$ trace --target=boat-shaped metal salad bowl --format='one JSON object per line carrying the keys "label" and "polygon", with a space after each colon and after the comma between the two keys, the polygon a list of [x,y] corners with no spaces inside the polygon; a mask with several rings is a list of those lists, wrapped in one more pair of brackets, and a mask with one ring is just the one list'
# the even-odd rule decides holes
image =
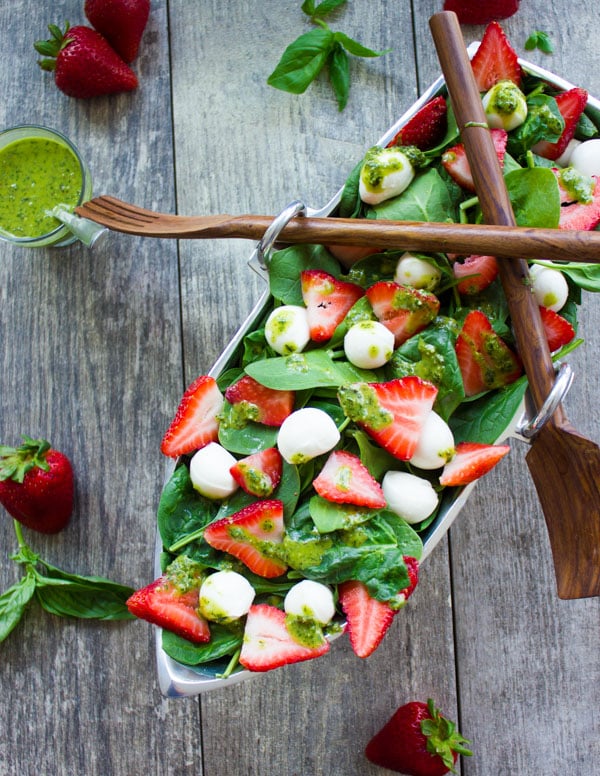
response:
{"label": "boat-shaped metal salad bowl", "polygon": [[[228,370],[239,364],[245,338],[262,325],[273,302],[268,286],[267,261],[277,243],[279,233],[291,218],[301,214],[318,217],[336,216],[343,193],[341,189],[325,206],[319,209],[312,209],[297,201],[290,202],[254,249],[249,260],[249,266],[266,280],[266,288],[251,313],[208,373],[217,380]],[[167,654],[163,648],[163,630],[156,627],[156,655],[159,683],[162,693],[169,697],[193,696],[211,690],[225,687],[248,679],[256,674],[238,665],[232,671],[228,670],[230,657],[219,658],[196,665],[180,662]],[[509,422],[490,442],[499,443],[512,438],[527,442],[551,415],[570,387],[573,375],[568,363],[557,365],[557,376],[554,388],[541,410],[533,417],[528,398],[525,378],[522,378],[522,390],[515,393]],[[462,509],[476,482],[458,488],[450,488],[444,491],[434,518],[419,534],[423,544],[420,564],[425,560],[444,536]],[[440,76],[423,94],[417,102],[377,141],[376,145],[386,146],[406,123],[429,101],[440,94],[446,95],[444,78]],[[519,60],[524,72],[561,90],[573,88],[572,84],[527,61]],[[159,531],[156,544],[155,559],[157,577],[162,573],[161,558],[165,548]],[[590,96],[586,112],[598,123],[600,116],[600,102]],[[469,55],[474,54],[478,44],[474,43],[469,48]],[[186,463],[180,460],[175,463],[175,468]],[[341,620],[340,634],[344,630]]]}

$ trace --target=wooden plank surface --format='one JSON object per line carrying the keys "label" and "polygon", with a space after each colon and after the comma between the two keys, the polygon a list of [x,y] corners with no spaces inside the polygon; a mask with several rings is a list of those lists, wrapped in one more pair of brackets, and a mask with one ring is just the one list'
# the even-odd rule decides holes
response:
{"label": "wooden plank surface", "polygon": [[[524,463],[525,446],[513,445],[512,455],[478,486],[450,534],[424,566],[420,586],[379,650],[366,662],[354,657],[345,639],[336,643],[329,656],[194,699],[162,699],[155,678],[153,630],[144,623],[96,624],[56,620],[34,606],[0,649],[0,773],[106,776],[352,775],[385,773],[363,760],[363,745],[401,702],[434,696],[472,741],[475,754],[461,769],[468,776],[559,774],[590,776],[597,770],[600,687],[597,651],[600,610],[598,600],[567,602],[557,600],[544,524]],[[353,62],[350,101],[341,114],[324,79],[297,98],[266,87],[266,79],[287,43],[309,28],[298,3],[155,0],[136,69],[142,83],[137,93],[87,101],[67,99],[36,66],[32,40],[45,36],[47,22],[84,22],[82,1],[64,0],[52,3],[13,2],[0,7],[0,37],[14,48],[11,67],[1,69],[0,126],[32,121],[62,129],[80,146],[92,170],[98,193],[110,193],[145,206],[184,213],[251,212],[275,213],[295,197],[319,207],[333,195],[362,154],[440,72],[428,30],[428,17],[441,8],[442,2],[351,3],[332,17],[331,24],[375,49],[394,48],[381,59]],[[260,295],[263,282],[245,265],[251,246],[241,241],[174,243],[112,235],[98,248],[26,251],[0,244],[0,330],[2,338],[0,441],[12,444],[21,433],[46,435],[73,458],[77,479],[76,509],[70,529],[55,537],[26,536],[43,557],[74,572],[101,574],[138,587],[152,578],[155,509],[167,466],[158,451],[159,441],[186,383],[209,368]],[[519,54],[532,29],[551,31],[557,52],[549,58],[536,51],[527,57],[600,95],[600,65],[594,30],[597,11],[594,0],[570,2],[567,14],[537,0],[523,0],[519,13],[504,25]],[[587,293],[580,321],[586,347],[571,357],[577,377],[566,407],[577,429],[600,440],[596,398],[600,305]],[[0,521],[0,590],[16,581],[18,570],[8,557],[16,546],[10,521]],[[482,27],[464,28],[467,42],[481,35]]]}

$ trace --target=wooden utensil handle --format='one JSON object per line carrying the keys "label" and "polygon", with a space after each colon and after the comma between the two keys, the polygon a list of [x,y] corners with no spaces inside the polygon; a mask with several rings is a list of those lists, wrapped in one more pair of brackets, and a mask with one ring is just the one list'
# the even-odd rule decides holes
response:
{"label": "wooden utensil handle", "polygon": [[[431,17],[430,26],[462,140],[466,150],[482,212],[487,223],[514,226],[516,222],[486,118],[481,99],[456,14],[452,12],[441,12]],[[537,303],[531,289],[527,264],[524,260],[500,263],[500,277],[510,310],[515,337],[528,379],[535,407],[539,409],[552,387],[555,373]],[[560,407],[554,417],[557,421],[562,411]]]}

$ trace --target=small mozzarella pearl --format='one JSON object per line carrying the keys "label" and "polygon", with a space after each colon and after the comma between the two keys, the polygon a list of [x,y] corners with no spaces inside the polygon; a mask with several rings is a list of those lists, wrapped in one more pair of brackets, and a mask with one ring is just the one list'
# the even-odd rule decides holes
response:
{"label": "small mozzarella pearl", "polygon": [[213,499],[222,499],[228,497],[237,489],[238,485],[230,473],[230,468],[236,463],[236,459],[223,447],[217,443],[211,442],[196,452],[189,463],[190,477],[194,488],[205,497]]}
{"label": "small mozzarella pearl", "polygon": [[219,622],[230,622],[247,614],[255,596],[255,591],[246,578],[234,571],[224,570],[210,574],[203,582],[199,592],[199,611],[206,619]]}
{"label": "small mozzarella pearl", "polygon": [[557,312],[563,307],[567,300],[569,291],[567,282],[564,276],[559,270],[555,270],[539,265],[533,265],[530,269],[530,273],[534,295],[538,304]]}
{"label": "small mozzarella pearl", "polygon": [[360,368],[373,369],[384,365],[392,357],[394,348],[394,334],[378,321],[362,321],[355,324],[349,329],[344,338],[344,349],[346,356],[351,363]]}
{"label": "small mozzarella pearl", "polygon": [[[371,149],[367,155],[359,179],[359,193],[361,200],[368,204],[375,205],[400,194],[407,188],[414,178],[415,172],[413,167],[407,156],[400,150],[396,148]],[[371,178],[377,178],[377,182],[373,184]],[[371,174],[375,172],[375,177]]]}
{"label": "small mozzarella pearl", "polygon": [[453,434],[449,426],[435,411],[431,411],[425,421],[415,452],[409,462],[420,469],[431,470],[444,466],[452,457],[455,451]]}
{"label": "small mozzarella pearl", "polygon": [[397,471],[388,471],[383,478],[382,485],[383,492],[389,508],[409,523],[419,523],[430,515],[438,505],[438,495],[429,481],[407,472]]}
{"label": "small mozzarella pearl", "polygon": [[332,418],[324,411],[316,408],[306,407],[294,412],[285,419],[278,432],[277,445],[282,456],[288,463],[297,464],[303,463],[317,456],[325,453],[333,449],[340,439],[340,434]]}
{"label": "small mozzarella pearl", "polygon": [[524,123],[528,112],[526,98],[519,88],[510,81],[500,81],[491,88],[484,96],[482,101],[488,125],[492,128],[504,129],[509,132]]}
{"label": "small mozzarella pearl", "polygon": [[561,156],[556,159],[556,163],[561,167],[565,167],[570,165],[573,152],[580,144],[581,146],[581,141],[574,138],[569,141],[566,147]]}
{"label": "small mozzarella pearl", "polygon": [[333,595],[329,587],[320,583],[306,579],[294,585],[288,592],[284,601],[284,608],[286,613],[300,617],[312,618],[322,625],[329,623],[335,614],[335,607]]}
{"label": "small mozzarella pearl", "polygon": [[582,142],[572,151],[569,162],[574,167],[582,174],[590,176],[600,176],[600,139],[596,138]]}
{"label": "small mozzarella pearl", "polygon": [[404,253],[399,260],[396,269],[394,279],[396,283],[430,291],[433,291],[437,286],[441,277],[441,271],[433,264],[426,260],[408,253]]}
{"label": "small mozzarella pearl", "polygon": [[310,334],[306,309],[300,306],[292,305],[285,305],[275,309],[269,316],[265,325],[265,337],[269,345],[278,353],[282,355],[288,355],[292,353],[301,352],[306,346],[310,340]]}

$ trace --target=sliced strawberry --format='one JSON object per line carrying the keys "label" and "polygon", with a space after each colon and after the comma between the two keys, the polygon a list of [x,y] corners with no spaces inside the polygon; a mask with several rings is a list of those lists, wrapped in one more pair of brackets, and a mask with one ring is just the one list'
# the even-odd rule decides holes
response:
{"label": "sliced strawberry", "polygon": [[397,612],[388,604],[377,600],[370,596],[366,587],[362,582],[353,580],[341,583],[338,587],[339,601],[347,620],[347,625],[350,642],[354,652],[358,657],[365,658],[371,655],[380,644],[385,634],[391,625]]}
{"label": "sliced strawberry", "polygon": [[502,80],[510,80],[519,87],[521,83],[522,73],[518,60],[518,56],[510,44],[502,28],[496,21],[492,21],[487,27],[482,38],[480,45],[472,59],[471,63],[476,82],[480,92],[486,92],[497,83]]}
{"label": "sliced strawberry", "polygon": [[251,606],[247,616],[242,647],[239,659],[240,664],[251,671],[264,672],[290,664],[315,658],[327,653],[330,647],[329,643],[325,638],[319,646],[310,647],[300,643],[293,638],[286,626],[286,614],[276,607],[266,604],[256,604]]}
{"label": "sliced strawberry", "polygon": [[282,458],[277,448],[271,447],[248,456],[239,460],[231,467],[230,472],[235,481],[248,493],[263,498],[270,496],[277,487],[281,479],[282,473]]}
{"label": "sliced strawberry", "polygon": [[366,295],[378,320],[394,334],[395,348],[415,334],[427,327],[439,312],[440,302],[434,294],[423,290],[401,285],[391,281],[378,281],[367,290]]}
{"label": "sliced strawberry", "polygon": [[239,415],[247,419],[269,426],[279,427],[293,410],[295,397],[294,391],[286,390],[275,390],[264,386],[248,375],[244,375],[236,382],[228,387],[225,392],[225,398],[231,404],[236,406]]}
{"label": "sliced strawberry", "polygon": [[433,406],[437,393],[437,386],[412,375],[386,382],[378,383],[357,383],[342,387],[338,390],[338,397],[345,414],[367,432],[375,441],[392,455],[401,460],[409,460],[414,454],[426,419]]}
{"label": "sliced strawberry", "polygon": [[403,558],[406,564],[409,577],[409,585],[398,594],[403,597],[406,602],[414,591],[418,583],[419,573],[419,562],[415,557],[405,556]]}
{"label": "sliced strawberry", "polygon": [[491,470],[510,450],[509,445],[492,445],[468,442],[461,442],[456,445],[456,452],[453,458],[445,465],[439,480],[441,485],[448,486],[458,486],[468,484],[476,480]]}
{"label": "sliced strawberry", "polygon": [[587,104],[588,92],[584,89],[576,87],[558,94],[555,98],[560,112],[565,122],[565,127],[559,139],[555,142],[541,141],[532,147],[533,152],[550,160],[556,160],[562,155],[568,144],[574,136],[577,124]]}
{"label": "sliced strawberry", "polygon": [[490,285],[496,278],[499,272],[499,268],[496,258],[492,256],[476,255],[467,256],[462,262],[455,262],[453,265],[453,271],[456,278],[461,279],[457,286],[459,293],[465,295],[473,295],[479,293]]}
{"label": "sliced strawberry", "polygon": [[571,323],[558,313],[544,306],[540,306],[540,316],[545,330],[550,352],[554,352],[570,342],[575,337],[575,331]]}
{"label": "sliced strawberry", "polygon": [[447,104],[445,98],[440,95],[429,101],[405,124],[388,144],[388,147],[395,146],[415,146],[424,152],[434,147],[443,140],[447,129]]}
{"label": "sliced strawberry", "polygon": [[284,534],[283,503],[278,500],[265,500],[255,502],[232,515],[219,519],[208,525],[204,532],[204,539],[214,548],[227,552],[240,560],[254,573],[265,578],[278,577],[287,570],[287,566],[269,555],[269,546],[281,544]]}
{"label": "sliced strawberry", "polygon": [[[464,144],[460,143],[448,149],[442,154],[441,161],[444,168],[459,186],[471,192],[475,192],[475,187],[471,170],[467,157]],[[502,129],[490,129],[491,135],[501,168],[503,167],[508,135],[506,131]]]}
{"label": "sliced strawberry", "polygon": [[473,396],[485,391],[511,383],[522,373],[522,367],[517,356],[494,330],[489,320],[484,313],[478,310],[473,310],[468,313],[456,341],[455,349],[463,381],[466,396]]}
{"label": "sliced strawberry", "polygon": [[185,556],[180,556],[167,569],[165,574],[147,586],[136,591],[127,601],[127,607],[132,614],[151,623],[164,628],[196,643],[203,643],[210,640],[210,630],[207,622],[198,612],[199,591],[203,577],[203,571],[199,564],[195,564]]}
{"label": "sliced strawberry", "polygon": [[519,0],[475,0],[445,0],[443,7],[444,11],[452,11],[456,13],[460,23],[474,25],[486,24],[494,20],[506,19],[516,13],[519,7]]}
{"label": "sliced strawberry", "polygon": [[592,202],[588,203],[583,203],[575,202],[561,207],[560,213],[559,228],[562,229],[587,231],[595,229],[600,223],[600,178],[596,179],[594,191],[592,197]]}
{"label": "sliced strawberry", "polygon": [[161,445],[161,452],[170,457],[175,457],[193,452],[218,438],[218,422],[217,417],[223,405],[223,397],[214,379],[209,376],[200,376],[188,387],[183,396],[172,422],[164,436]]}
{"label": "sliced strawberry", "polygon": [[330,339],[337,327],[357,300],[364,295],[364,290],[356,284],[340,280],[321,270],[305,270],[300,273],[303,300],[307,310],[307,315],[311,339],[319,343]]}
{"label": "sliced strawberry", "polygon": [[338,450],[331,453],[317,478],[313,480],[313,487],[318,494],[327,500],[338,503],[346,503],[373,508],[381,508],[385,506],[386,502],[381,486],[372,476],[359,457],[346,451]]}

